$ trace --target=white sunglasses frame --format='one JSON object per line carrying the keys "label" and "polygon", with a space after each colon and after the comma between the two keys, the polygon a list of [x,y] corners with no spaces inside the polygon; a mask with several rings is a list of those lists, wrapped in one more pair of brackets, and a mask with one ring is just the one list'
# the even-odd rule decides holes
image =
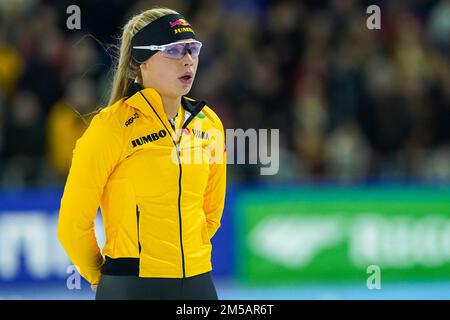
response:
{"label": "white sunglasses frame", "polygon": [[202,44],[200,41],[194,40],[187,40],[185,41],[173,42],[168,44],[162,45],[157,45],[139,46],[133,46],[134,49],[141,49],[155,51],[162,51],[166,48],[172,45],[178,44],[191,43],[196,43],[200,44],[200,50],[202,46]]}

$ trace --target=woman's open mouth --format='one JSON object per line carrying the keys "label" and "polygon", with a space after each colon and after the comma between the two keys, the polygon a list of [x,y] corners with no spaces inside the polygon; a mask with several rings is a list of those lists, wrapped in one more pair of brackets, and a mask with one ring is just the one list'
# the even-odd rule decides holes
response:
{"label": "woman's open mouth", "polygon": [[183,76],[178,78],[183,84],[191,84],[193,80],[193,76],[189,74]]}

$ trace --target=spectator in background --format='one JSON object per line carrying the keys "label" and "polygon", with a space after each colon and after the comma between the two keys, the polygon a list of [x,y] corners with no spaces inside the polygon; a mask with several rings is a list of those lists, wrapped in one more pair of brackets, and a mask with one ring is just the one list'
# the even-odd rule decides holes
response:
{"label": "spectator in background", "polygon": [[17,80],[21,73],[23,66],[23,62],[19,52],[12,46],[6,41],[5,34],[4,30],[0,29],[0,92],[2,92],[4,96],[9,97],[13,96]]}
{"label": "spectator in background", "polygon": [[432,8],[428,21],[428,29],[429,35],[431,39],[436,46],[437,49],[442,50],[442,53],[448,55],[450,52],[450,0],[445,0],[440,2]]}
{"label": "spectator in background", "polygon": [[94,91],[95,87],[89,79],[75,78],[69,82],[65,96],[58,100],[52,108],[48,117],[46,127],[47,159],[56,171],[62,184],[67,177],[72,159],[72,152],[75,146],[76,141],[81,137],[88,125],[90,117],[84,116],[94,110],[96,96]]}
{"label": "spectator in background", "polygon": [[[96,42],[97,40],[91,35],[85,35],[77,34],[68,40],[68,48],[70,48],[67,53],[65,65],[61,72],[61,80],[66,86],[70,84],[74,78],[78,78],[89,79],[88,83],[92,86],[96,96],[99,97],[103,94],[105,97],[105,87],[109,85],[107,77],[108,75],[107,68],[110,67],[101,60],[100,50],[103,50],[103,54],[107,54],[106,48],[102,49]],[[65,96],[67,93],[67,87],[65,91]]]}
{"label": "spectator in background", "polygon": [[4,98],[2,94],[0,92],[0,178],[3,171],[3,161],[2,161],[4,157],[4,145],[5,141],[4,134],[4,128],[6,120],[5,119],[5,111]]}
{"label": "spectator in background", "polygon": [[67,42],[62,32],[56,25],[57,13],[51,7],[41,6],[29,24],[31,28],[25,30],[22,37],[28,41],[20,42],[23,53],[27,60],[22,74],[18,82],[19,87],[34,93],[39,100],[43,113],[43,117],[46,117],[51,107],[63,93],[63,85],[61,81],[61,74],[66,62],[67,50]]}
{"label": "spectator in background", "polygon": [[3,175],[3,184],[16,186],[20,187],[38,184],[42,165],[44,138],[43,117],[42,108],[36,95],[31,92],[22,90],[17,93],[10,106],[9,116],[6,120],[5,133],[5,141],[4,154],[6,158]]}
{"label": "spectator in background", "polygon": [[[385,1],[380,4],[382,12],[382,30],[368,30],[365,23],[368,1],[344,0],[322,1],[243,1],[171,0],[165,4],[191,16],[199,36],[205,44],[197,77],[202,86],[193,86],[191,97],[201,97],[214,105],[226,128],[278,128],[284,140],[281,152],[288,165],[278,178],[286,177],[292,167],[292,178],[313,181],[324,179],[348,180],[393,179],[450,179],[446,164],[450,162],[449,90],[450,0],[424,1]],[[42,109],[42,119],[46,119],[48,111],[67,94],[67,87],[73,78],[89,78],[99,101],[108,96],[110,60],[108,46],[115,41],[109,37],[113,29],[135,13],[157,1],[93,1],[82,4],[82,30],[78,32],[66,29],[64,18],[70,1],[38,1],[0,1],[0,93],[9,107],[23,88],[37,96]],[[264,179],[255,165],[229,165],[230,181]],[[110,12],[105,19],[98,19],[98,12]],[[10,162],[4,152],[0,162]],[[6,119],[11,119],[9,108],[4,112]],[[346,145],[344,149],[335,148],[335,144]]]}

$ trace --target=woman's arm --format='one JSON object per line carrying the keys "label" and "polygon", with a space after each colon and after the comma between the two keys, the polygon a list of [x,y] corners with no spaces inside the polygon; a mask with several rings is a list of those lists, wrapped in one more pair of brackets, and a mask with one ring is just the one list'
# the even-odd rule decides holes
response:
{"label": "woman's arm", "polygon": [[206,217],[209,237],[212,238],[220,226],[220,221],[223,213],[226,191],[226,161],[225,138],[223,126],[219,118],[216,115],[215,119],[218,123],[219,128],[216,135],[212,134],[209,136],[215,136],[214,146],[212,152],[212,158],[214,159],[210,165],[210,169],[208,183],[204,195],[204,203],[203,207]]}
{"label": "woman's arm", "polygon": [[100,269],[103,263],[103,259],[95,237],[94,228],[94,222],[98,209],[103,190],[109,176],[119,160],[121,151],[121,136],[117,125],[110,112],[100,112],[93,119],[87,130],[77,142],[73,154],[72,162],[61,203],[58,226],[58,237],[67,254],[82,276],[92,284],[98,284],[100,277]]}

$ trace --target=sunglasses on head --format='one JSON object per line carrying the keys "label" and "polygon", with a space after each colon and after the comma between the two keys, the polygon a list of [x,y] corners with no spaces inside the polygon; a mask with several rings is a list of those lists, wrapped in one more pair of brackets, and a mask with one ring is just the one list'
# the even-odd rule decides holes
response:
{"label": "sunglasses on head", "polygon": [[190,40],[183,42],[175,42],[163,45],[136,46],[133,46],[134,49],[142,49],[156,51],[160,51],[164,57],[175,59],[179,59],[183,58],[187,51],[191,56],[193,58],[197,58],[200,52],[201,46],[202,48],[202,43],[198,41],[194,40]]}

